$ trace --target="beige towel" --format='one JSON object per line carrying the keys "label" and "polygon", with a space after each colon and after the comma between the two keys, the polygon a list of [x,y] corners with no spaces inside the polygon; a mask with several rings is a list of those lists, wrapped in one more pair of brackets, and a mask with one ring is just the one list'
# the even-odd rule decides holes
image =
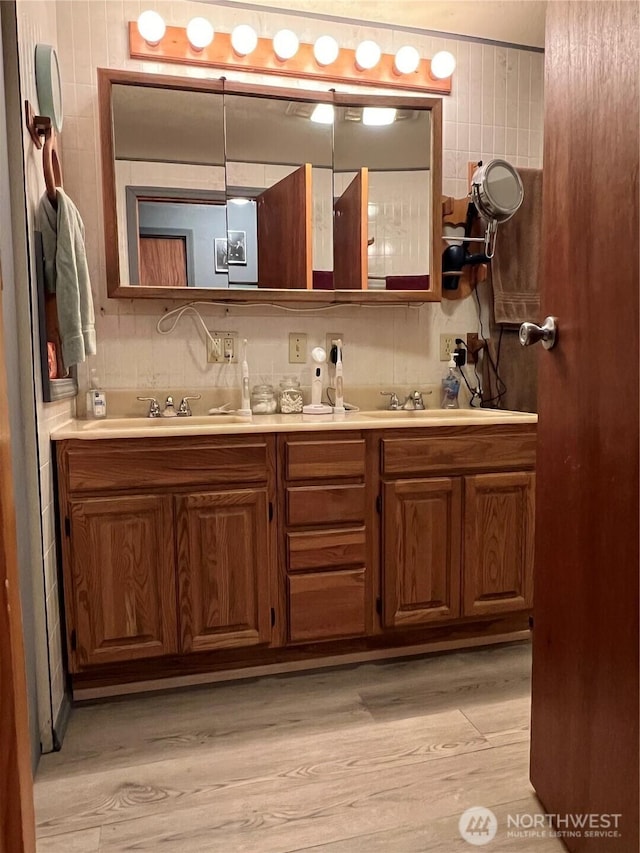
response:
{"label": "beige towel", "polygon": [[491,262],[491,275],[496,323],[517,324],[527,321],[538,322],[540,305],[538,283],[541,247],[542,198],[542,170],[523,168],[518,170],[524,187],[524,199],[521,207],[509,221],[498,226],[495,258]]}

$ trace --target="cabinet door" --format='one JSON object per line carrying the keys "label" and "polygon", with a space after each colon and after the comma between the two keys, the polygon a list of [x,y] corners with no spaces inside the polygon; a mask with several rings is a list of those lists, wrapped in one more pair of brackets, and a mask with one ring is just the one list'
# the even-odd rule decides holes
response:
{"label": "cabinet door", "polygon": [[430,478],[418,480],[402,480],[384,485],[383,506],[384,543],[383,586],[384,600],[383,621],[384,627],[407,627],[451,619],[459,616],[460,604],[461,485],[460,478]]}
{"label": "cabinet door", "polygon": [[271,565],[269,542],[269,508],[266,488],[189,494],[177,499],[177,546],[181,651],[188,652],[257,644],[269,642],[271,631],[269,592]]}
{"label": "cabinet door", "polygon": [[535,474],[527,472],[469,475],[465,480],[465,525],[463,585],[463,613],[468,616],[526,609],[532,607]]}
{"label": "cabinet door", "polygon": [[75,614],[76,650],[71,655],[72,667],[75,661],[81,666],[165,655],[177,651],[176,593],[173,542],[172,506],[170,497],[150,495],[84,499],[70,502],[72,587]]}

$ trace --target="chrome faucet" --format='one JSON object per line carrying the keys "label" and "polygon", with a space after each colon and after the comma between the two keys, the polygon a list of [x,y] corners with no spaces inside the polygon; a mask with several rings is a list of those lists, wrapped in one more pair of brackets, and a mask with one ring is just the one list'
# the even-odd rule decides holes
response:
{"label": "chrome faucet", "polygon": [[[416,390],[412,394],[408,395],[402,408],[406,410],[424,410],[425,406],[422,393]],[[431,393],[430,391],[425,393]]]}
{"label": "chrome faucet", "polygon": [[178,415],[175,409],[173,398],[170,394],[165,401],[164,408],[162,411],[162,417],[174,417]]}
{"label": "chrome faucet", "polygon": [[145,397],[139,396],[136,398],[140,401],[148,401],[150,405],[149,406],[147,417],[152,418],[158,418],[162,417],[162,412],[159,404],[156,398],[152,397]]}
{"label": "chrome faucet", "polygon": [[177,417],[192,417],[192,412],[189,403],[190,400],[197,400],[201,399],[201,395],[199,393],[198,395],[188,396],[183,397],[178,408],[177,413]]}
{"label": "chrome faucet", "polygon": [[395,392],[380,392],[382,396],[390,396],[389,405],[389,410],[395,411],[401,409],[399,398]]}

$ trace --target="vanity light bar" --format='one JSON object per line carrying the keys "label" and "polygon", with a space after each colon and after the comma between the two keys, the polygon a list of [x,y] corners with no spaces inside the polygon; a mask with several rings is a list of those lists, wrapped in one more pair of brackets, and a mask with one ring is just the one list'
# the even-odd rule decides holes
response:
{"label": "vanity light bar", "polygon": [[383,54],[376,43],[370,40],[361,41],[356,50],[340,47],[334,38],[328,35],[319,37],[314,44],[300,43],[291,30],[281,30],[272,38],[260,38],[249,25],[241,24],[230,33],[215,32],[205,19],[199,19],[185,27],[165,27],[161,16],[151,10],[143,13],[137,22],[129,22],[129,52],[132,59],[158,61],[229,70],[237,69],[264,74],[403,89],[444,95],[451,93],[451,76],[455,67],[455,57],[447,52],[440,52],[434,68],[431,60],[421,59],[416,49],[406,45],[393,54]]}

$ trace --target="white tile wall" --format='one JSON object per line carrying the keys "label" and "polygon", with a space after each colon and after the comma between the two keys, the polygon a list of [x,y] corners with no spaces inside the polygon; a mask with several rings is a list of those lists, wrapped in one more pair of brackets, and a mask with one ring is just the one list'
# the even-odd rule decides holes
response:
{"label": "white tile wall", "polygon": [[[35,42],[57,43],[63,83],[65,122],[62,137],[65,186],[82,213],[95,300],[98,353],[79,375],[84,388],[89,367],[96,366],[104,388],[190,388],[234,385],[239,381],[235,366],[207,365],[201,330],[185,316],[170,337],[157,334],[156,322],[171,304],[106,299],[97,104],[96,67],[105,66],[195,77],[220,76],[205,69],[129,60],[126,24],[150,4],[133,0],[18,0],[23,96],[36,100],[32,58]],[[232,328],[250,340],[251,369],[255,377],[275,378],[291,371],[287,359],[287,332],[307,332],[310,344],[324,342],[324,332],[339,329],[345,333],[345,382],[359,384],[428,384],[439,381],[444,369],[437,357],[440,331],[468,332],[478,326],[473,300],[409,307],[347,307],[295,314],[272,308],[202,308],[210,327]],[[543,57],[540,53],[413,34],[410,40],[426,57],[445,47],[458,57],[452,95],[444,99],[444,193],[459,197],[466,194],[467,161],[502,156],[519,166],[540,166],[542,153]],[[406,33],[264,12],[203,5],[182,0],[154,0],[150,5],[162,13],[168,24],[184,26],[193,15],[209,15],[218,29],[229,32],[240,16],[267,37],[286,25],[297,31],[303,41],[311,41],[329,27],[341,44],[351,47],[365,37],[377,39],[383,50],[390,52],[408,40]],[[69,402],[38,407],[43,497],[42,507],[53,688],[57,705],[63,693],[50,476],[49,430],[73,412]],[[31,215],[43,188],[39,155],[26,143],[27,192]],[[291,80],[225,72],[229,78],[273,85],[292,85]],[[327,85],[298,81],[301,88],[324,89]],[[308,368],[301,373],[302,382],[308,379]]]}
{"label": "white tile wall", "polygon": [[[215,71],[127,59],[127,21],[135,19],[144,6],[137,0],[77,0],[56,3],[66,102],[64,165],[66,187],[76,201],[85,220],[90,266],[96,299],[99,354],[94,360],[105,388],[160,387],[170,382],[179,389],[234,383],[238,380],[232,365],[222,368],[204,363],[205,344],[196,326],[188,319],[181,320],[172,336],[162,340],[155,331],[155,324],[167,305],[107,299],[104,267],[95,67],[102,65],[178,75],[218,76]],[[228,325],[250,339],[253,370],[275,376],[287,370],[287,332],[306,330],[312,343],[324,341],[324,332],[339,325],[345,332],[345,374],[348,382],[367,384],[438,381],[442,373],[437,341],[440,330],[468,331],[477,328],[475,305],[470,301],[409,308],[342,308],[299,315],[272,309],[204,309],[215,325],[223,315]],[[459,197],[466,193],[467,161],[502,156],[520,166],[540,165],[542,129],[542,54],[430,36],[411,36],[411,40],[427,57],[444,46],[458,57],[452,95],[444,99],[444,192]],[[193,14],[208,14],[219,31],[229,31],[241,17],[266,36],[287,25],[310,41],[328,26],[321,21],[283,14],[202,5],[179,1],[151,4],[163,14],[168,25],[184,25]],[[408,39],[404,32],[331,22],[330,28],[342,44],[351,47],[364,37],[374,38],[389,52]],[[228,77],[290,86],[292,81],[226,72]],[[326,88],[303,81],[297,81],[302,88]]]}
{"label": "white tile wall", "polygon": [[[62,650],[59,605],[58,573],[55,543],[55,511],[53,496],[50,433],[54,427],[68,420],[73,415],[74,405],[70,400],[47,405],[42,402],[42,384],[39,365],[35,365],[36,389],[36,407],[40,485],[40,504],[42,541],[33,553],[42,553],[42,561],[32,567],[34,573],[45,573],[45,602],[35,601],[36,614],[46,613],[46,635],[36,637],[36,645],[48,647],[49,667],[49,684],[38,683],[38,700],[42,743],[45,750],[51,745],[51,722],[55,722],[63,697],[63,683]],[[57,44],[57,4],[39,0],[17,3],[21,89],[22,99],[28,99],[37,107],[37,99],[33,58],[35,45],[39,43]],[[35,149],[25,129],[24,135],[26,186],[29,231],[32,236],[36,206],[44,190],[40,152]],[[37,317],[34,317],[33,336],[38,338]],[[36,631],[45,620],[36,618]],[[32,285],[35,281],[34,268],[32,258]],[[51,686],[51,708],[48,701]]]}

